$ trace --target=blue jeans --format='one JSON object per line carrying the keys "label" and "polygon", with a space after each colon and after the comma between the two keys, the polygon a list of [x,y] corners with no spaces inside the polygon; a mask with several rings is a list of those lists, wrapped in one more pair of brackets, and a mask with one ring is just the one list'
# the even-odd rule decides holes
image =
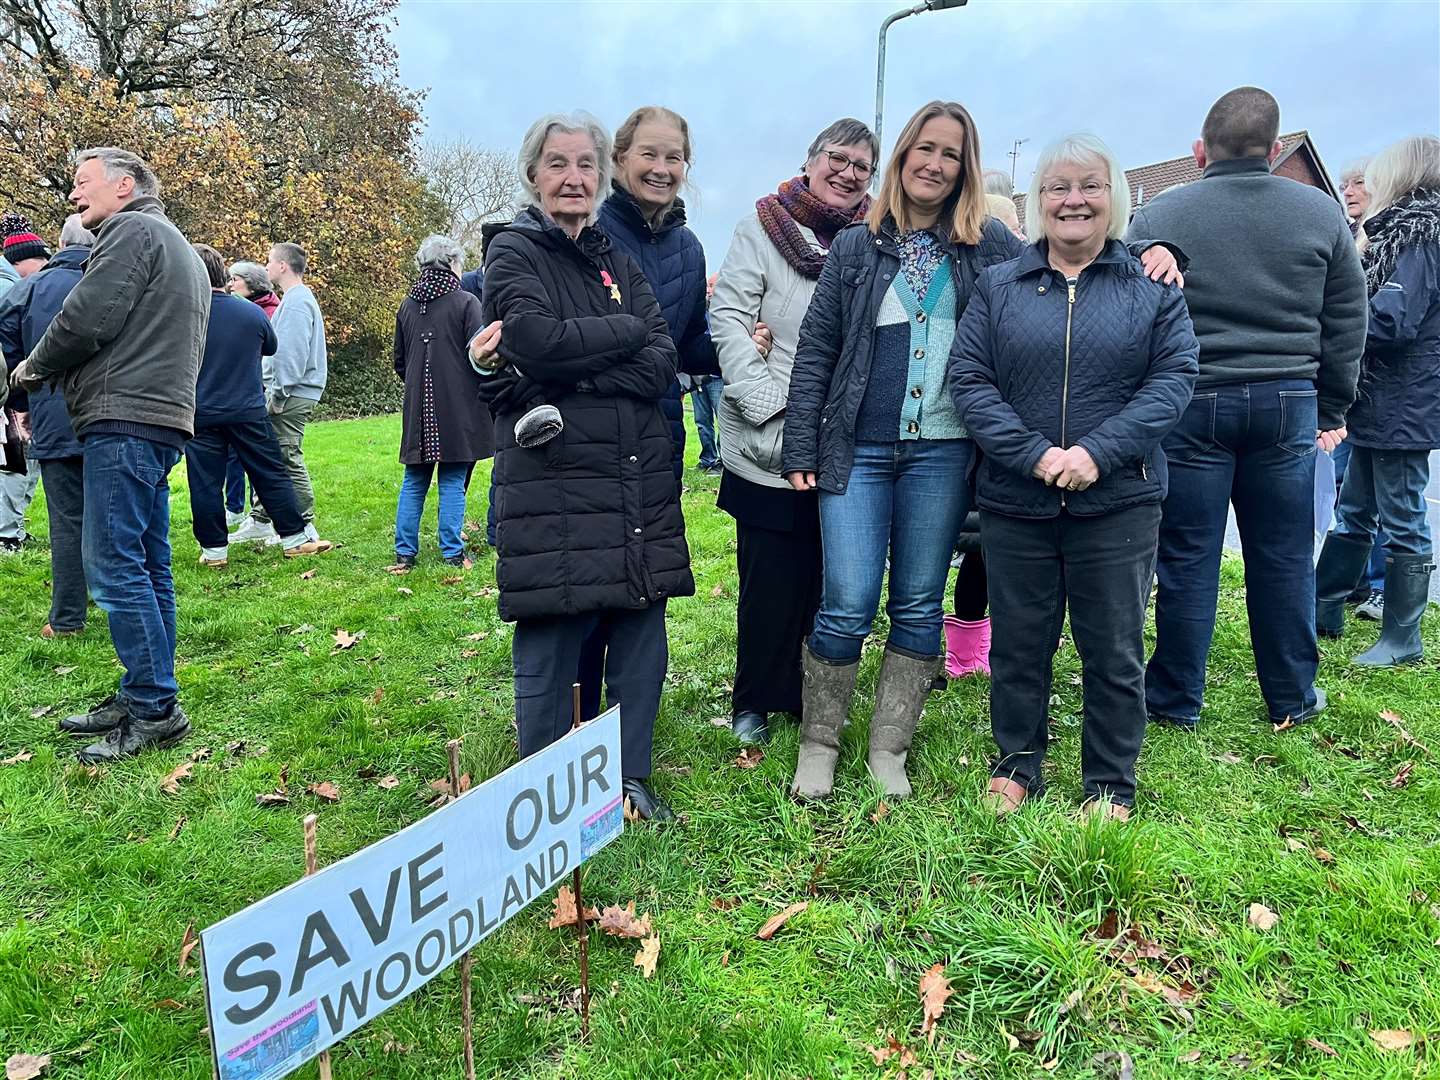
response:
{"label": "blue jeans", "polygon": [[[1387,543],[1383,528],[1376,533],[1365,581],[1367,587],[1372,591],[1383,591],[1384,585],[1386,549]],[[1339,445],[1331,454],[1334,465],[1337,487],[1336,526],[1340,525],[1338,495],[1343,485],[1343,480],[1349,464],[1353,447],[1347,439]]]}
{"label": "blue jeans", "polygon": [[692,393],[694,419],[701,445],[698,466],[703,469],[719,465],[721,460],[716,430],[716,416],[725,384],[720,377],[705,377]]}
{"label": "blue jeans", "polygon": [[[1429,452],[1422,450],[1384,450],[1355,446],[1352,451],[1337,510],[1336,534],[1364,539],[1377,536],[1375,551],[1382,553],[1382,572],[1379,587],[1383,588],[1383,553],[1394,555],[1431,555],[1432,547],[1425,497],[1429,476]],[[1382,550],[1378,537],[1383,532],[1389,535]]]}
{"label": "blue jeans", "polygon": [[857,661],[878,609],[887,553],[890,559],[889,592],[886,610],[890,623],[888,646],[922,659],[937,656],[941,650],[944,593],[955,534],[969,507],[968,474],[975,448],[969,439],[902,441],[891,443],[857,442],[847,490],[842,494],[820,493],[819,504],[824,570],[821,602],[809,644],[812,652],[826,661],[842,664]]}
{"label": "blue jeans", "polygon": [[1277,722],[1306,713],[1317,701],[1313,685],[1319,661],[1314,620],[1313,497],[1316,444],[1317,404],[1315,385],[1303,380],[1226,384],[1199,391],[1163,445],[1169,464],[1169,492],[1163,508],[1157,560],[1156,647],[1145,673],[1148,712],[1183,723],[1197,722],[1203,703],[1207,659],[1215,626],[1221,556],[1229,505],[1233,503],[1242,546],[1250,633],[1257,674],[1270,717]]}
{"label": "blue jeans", "polygon": [[133,435],[99,434],[83,439],[84,481],[84,516],[82,549],[87,578],[93,599],[109,616],[109,629],[118,658],[125,669],[117,697],[135,720],[155,720],[168,714],[177,696],[174,663],[176,640],[176,609],[168,534],[170,516],[168,474],[182,456],[176,449]]}
{"label": "blue jeans", "polygon": [[466,502],[466,481],[470,463],[462,462],[406,464],[398,501],[395,531],[397,556],[413,557],[418,553],[420,521],[433,474],[438,470],[438,536],[442,557],[453,558],[464,556],[462,533]]}
{"label": "blue jeans", "polygon": [[246,509],[246,474],[233,445],[230,445],[226,456],[225,487],[225,509],[234,515],[240,513]]}

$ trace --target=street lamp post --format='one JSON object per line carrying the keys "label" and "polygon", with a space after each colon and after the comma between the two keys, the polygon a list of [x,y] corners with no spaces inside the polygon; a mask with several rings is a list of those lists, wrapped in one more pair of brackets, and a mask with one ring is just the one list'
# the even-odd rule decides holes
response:
{"label": "street lamp post", "polygon": [[881,137],[883,118],[884,81],[886,53],[886,35],[890,26],[901,19],[928,11],[937,11],[964,6],[968,0],[925,0],[912,8],[904,9],[891,14],[882,24],[879,32],[877,68],[875,136],[878,144]]}

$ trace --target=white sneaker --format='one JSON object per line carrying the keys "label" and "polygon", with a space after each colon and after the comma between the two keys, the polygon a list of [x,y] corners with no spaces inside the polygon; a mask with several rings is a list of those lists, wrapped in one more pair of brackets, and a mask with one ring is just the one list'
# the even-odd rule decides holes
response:
{"label": "white sneaker", "polygon": [[268,523],[263,523],[248,515],[245,522],[234,532],[229,535],[229,543],[237,543],[255,541],[270,543],[279,543],[279,538],[272,525]]}
{"label": "white sneaker", "polygon": [[226,519],[227,529],[234,529],[242,524],[250,516],[246,511],[233,512],[226,510]]}

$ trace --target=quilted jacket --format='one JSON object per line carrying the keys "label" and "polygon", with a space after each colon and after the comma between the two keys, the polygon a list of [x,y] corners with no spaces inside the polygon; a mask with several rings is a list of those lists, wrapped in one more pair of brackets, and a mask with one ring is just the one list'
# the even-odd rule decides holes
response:
{"label": "quilted jacket", "polygon": [[[814,471],[821,491],[843,493],[847,487],[854,455],[854,430],[871,365],[877,311],[901,262],[889,219],[878,236],[861,223],[844,228],[834,240],[801,328],[800,341],[790,379],[788,404],[783,436],[781,472]],[[982,270],[1017,256],[1023,245],[998,219],[987,218],[978,245],[958,245],[942,240],[955,278],[957,320],[964,312]]]}
{"label": "quilted jacket", "polygon": [[[491,238],[486,250],[483,319],[505,324],[499,355],[510,365],[480,385],[495,418],[499,612],[507,620],[637,608],[694,592],[669,432],[658,403],[675,381],[676,355],[662,313],[639,266],[596,228],[586,228],[575,241],[533,207]],[[564,430],[548,443],[529,449],[516,445],[515,420],[540,400],[556,406],[564,417]]]}
{"label": "quilted jacket", "polygon": [[[1119,241],[1111,240],[1096,260],[1080,272],[1072,294],[1063,275],[1049,266],[1046,242],[1031,246],[1019,257],[982,273],[953,343],[948,381],[953,400],[982,455],[976,482],[977,504],[985,510],[1021,518],[1048,518],[1065,511],[1085,517],[1164,500],[1168,478],[1161,440],[1177,424],[1191,398],[1198,371],[1198,345],[1181,290],[1149,280],[1138,261]],[[1080,492],[1048,487],[1031,473],[1048,448],[1083,446],[1099,467],[1099,482]]]}
{"label": "quilted jacket", "polygon": [[[90,247],[71,245],[56,253],[43,269],[18,284],[0,298],[0,342],[9,369],[13,370],[36,344],[62,307],[66,297],[80,280]],[[29,409],[32,437],[27,453],[30,458],[37,461],[79,457],[83,450],[71,424],[64,396],[57,386],[45,384],[28,395],[28,406],[18,393],[12,396],[10,406],[18,411]]]}

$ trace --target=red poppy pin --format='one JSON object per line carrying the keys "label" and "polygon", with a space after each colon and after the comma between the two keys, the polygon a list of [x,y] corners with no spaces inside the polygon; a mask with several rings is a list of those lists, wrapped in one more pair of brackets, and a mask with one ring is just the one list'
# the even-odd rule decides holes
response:
{"label": "red poppy pin", "polygon": [[618,304],[622,303],[622,299],[619,287],[614,281],[607,270],[601,269],[601,276],[602,284],[608,288],[612,299]]}

